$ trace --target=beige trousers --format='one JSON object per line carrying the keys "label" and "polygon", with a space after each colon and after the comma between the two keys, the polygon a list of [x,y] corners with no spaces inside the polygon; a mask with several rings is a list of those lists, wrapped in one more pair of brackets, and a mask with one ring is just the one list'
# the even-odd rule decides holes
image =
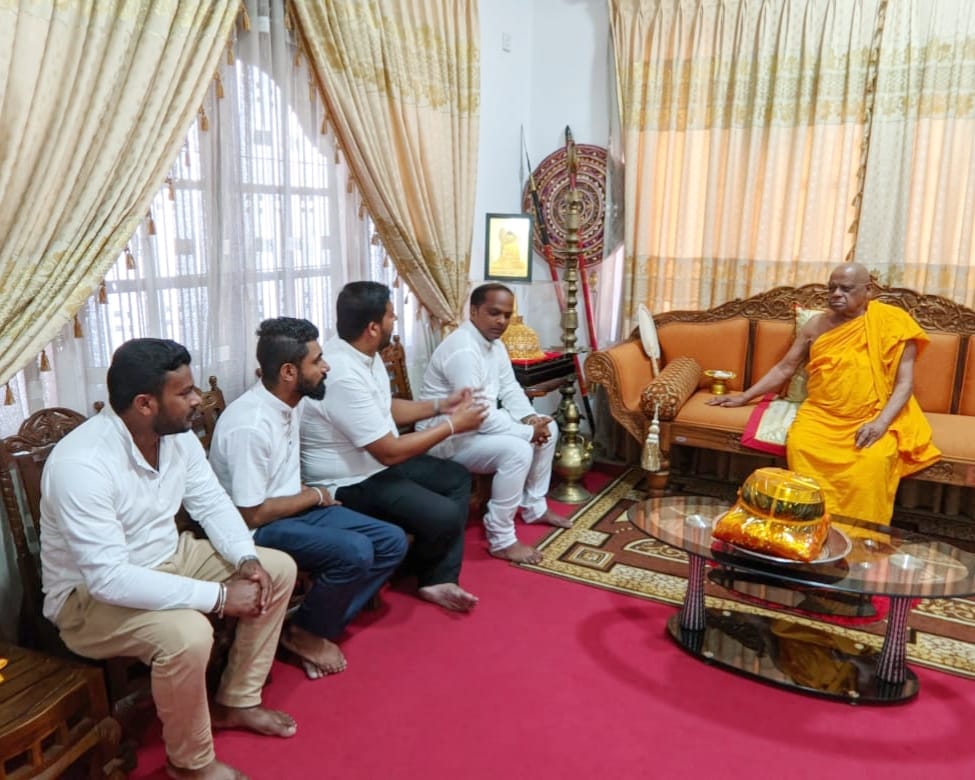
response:
{"label": "beige trousers", "polygon": [[[189,609],[147,611],[117,606],[94,600],[81,585],[69,597],[56,619],[63,641],[73,652],[96,659],[120,656],[135,656],[151,667],[152,696],[162,725],[167,755],[173,766],[198,770],[215,759],[205,680],[205,673],[213,641],[213,627],[205,614]],[[267,613],[256,618],[239,618],[234,639],[215,699],[222,705],[238,708],[257,706],[261,701],[261,692],[271,666],[296,574],[296,567],[290,556],[279,551],[258,547],[257,552],[272,581],[272,593]],[[188,532],[181,535],[175,555],[155,569],[201,580],[222,581],[233,575],[234,567],[222,558],[207,540],[196,539]]]}

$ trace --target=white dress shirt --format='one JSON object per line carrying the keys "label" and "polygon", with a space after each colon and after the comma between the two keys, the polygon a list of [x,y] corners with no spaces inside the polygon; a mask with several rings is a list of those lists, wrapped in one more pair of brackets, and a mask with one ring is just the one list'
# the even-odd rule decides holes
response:
{"label": "white dress shirt", "polygon": [[98,601],[145,610],[188,608],[208,613],[217,601],[220,584],[153,570],[176,552],[179,535],[173,518],[182,504],[203,527],[216,550],[232,564],[257,553],[245,523],[215,477],[200,442],[193,432],[160,437],[157,470],[146,461],[123,421],[108,407],[59,441],[49,457],[42,475],[41,522],[41,554],[46,617],[54,621],[72,590],[83,584]]}
{"label": "white dress shirt", "polygon": [[268,498],[297,495],[301,490],[299,447],[299,421],[302,405],[291,407],[270,392],[259,381],[230,404],[218,418],[210,448],[210,462],[216,475],[236,506],[248,508],[260,505]]}
{"label": "white dress shirt", "polygon": [[301,423],[301,473],[305,483],[325,486],[333,495],[337,488],[357,483],[386,468],[363,447],[390,434],[399,436],[391,409],[392,400],[388,373],[379,354],[369,357],[338,337],[333,337],[323,347],[324,357],[330,368],[327,378],[327,389],[324,401],[305,400]]}
{"label": "white dress shirt", "polygon": [[[462,387],[472,387],[476,396],[487,400],[489,407],[488,416],[477,431],[468,435],[505,433],[530,441],[534,435],[534,426],[521,423],[521,419],[536,414],[523,389],[516,380],[505,345],[499,340],[485,339],[469,319],[442,341],[433,354],[426,370],[420,398],[443,398]],[[436,417],[418,423],[416,427],[422,429],[438,424],[444,418]]]}

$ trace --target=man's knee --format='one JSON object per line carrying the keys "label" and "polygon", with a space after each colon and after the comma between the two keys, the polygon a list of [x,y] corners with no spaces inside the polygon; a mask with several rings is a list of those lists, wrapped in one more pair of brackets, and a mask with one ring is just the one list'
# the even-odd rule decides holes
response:
{"label": "man's knee", "polygon": [[208,618],[199,612],[184,609],[170,611],[164,625],[159,626],[156,651],[152,659],[153,663],[163,663],[178,657],[184,661],[189,660],[204,668],[209,660],[213,642],[213,627]]}
{"label": "man's knee", "polygon": [[319,573],[327,582],[334,583],[338,580],[350,582],[365,578],[373,565],[374,559],[374,549],[371,541],[365,536],[358,534],[350,534],[343,542],[340,553],[327,569]]}
{"label": "man's knee", "polygon": [[288,553],[275,549],[258,546],[256,549],[261,565],[269,575],[276,589],[283,588],[291,589],[294,585],[297,573],[297,567],[295,561]]}
{"label": "man's knee", "polygon": [[506,436],[503,445],[503,455],[499,458],[497,472],[510,474],[527,473],[533,460],[535,449],[533,443],[511,436]]}

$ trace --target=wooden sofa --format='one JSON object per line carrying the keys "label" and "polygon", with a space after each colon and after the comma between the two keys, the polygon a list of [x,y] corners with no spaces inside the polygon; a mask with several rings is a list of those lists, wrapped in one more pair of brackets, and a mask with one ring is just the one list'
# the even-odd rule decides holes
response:
{"label": "wooden sofa", "polygon": [[[934,442],[943,452],[942,460],[902,483],[898,496],[897,512],[975,518],[975,311],[944,298],[903,289],[873,286],[872,297],[908,310],[932,338],[916,363],[914,392],[934,431]],[[730,392],[739,391],[760,377],[784,355],[794,335],[794,306],[826,308],[826,286],[817,284],[798,287],[781,287],[744,299],[735,300],[706,311],[674,311],[654,315],[661,347],[661,377],[679,356],[692,356],[703,369],[725,369],[737,374],[728,384]],[[670,466],[670,487],[724,495],[756,466],[777,462],[775,458],[742,446],[740,438],[753,407],[721,408],[705,405],[711,396],[706,377],[670,419],[661,420],[661,449]],[[650,423],[640,404],[641,395],[654,376],[636,330],[626,341],[589,355],[585,367],[588,381],[605,387],[611,416],[642,445]]]}

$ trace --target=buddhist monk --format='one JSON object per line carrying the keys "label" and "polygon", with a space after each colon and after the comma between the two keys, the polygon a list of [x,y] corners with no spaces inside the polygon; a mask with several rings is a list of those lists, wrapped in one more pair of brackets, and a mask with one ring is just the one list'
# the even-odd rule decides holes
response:
{"label": "buddhist monk", "polygon": [[717,396],[709,401],[710,405],[738,407],[782,387],[805,361],[808,375],[807,394],[786,437],[788,468],[817,479],[824,491],[828,512],[883,523],[890,521],[899,479],[929,466],[941,456],[932,443],[932,431],[912,393],[915,359],[930,339],[905,310],[870,299],[868,270],[859,263],[845,263],[837,266],[828,279],[828,310],[811,318],[799,331],[788,352],[771,370],[741,394]]}

